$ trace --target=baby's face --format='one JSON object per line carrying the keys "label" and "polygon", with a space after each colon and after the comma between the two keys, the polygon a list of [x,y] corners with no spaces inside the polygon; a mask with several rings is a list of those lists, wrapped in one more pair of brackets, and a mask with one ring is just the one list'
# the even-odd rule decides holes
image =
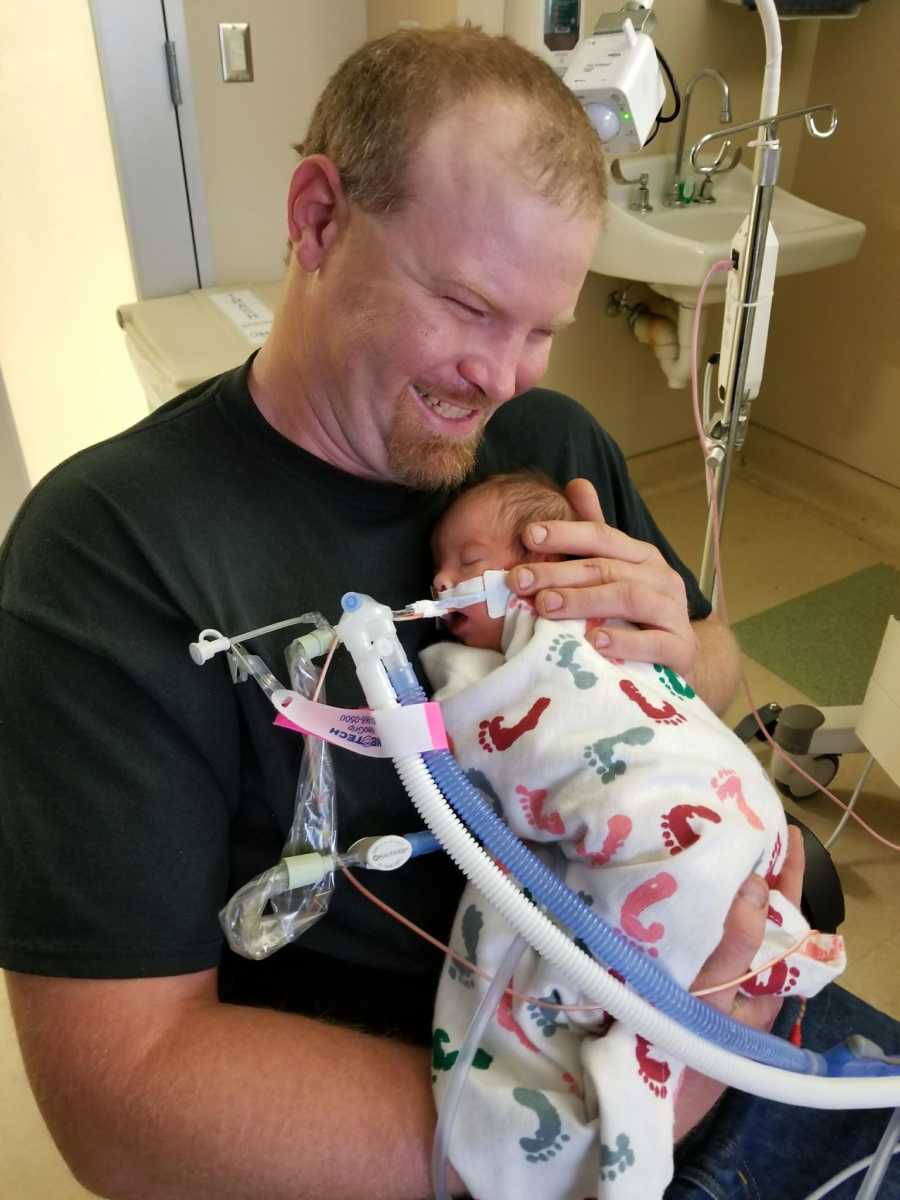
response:
{"label": "baby's face", "polygon": [[[437,597],[446,589],[489,570],[506,570],[522,559],[522,549],[513,532],[502,518],[497,497],[490,491],[475,491],[465,495],[453,504],[437,527],[432,539],[432,550],[436,568],[432,584]],[[499,650],[504,617],[490,618],[485,602],[448,614],[445,623],[452,634],[468,646]]]}

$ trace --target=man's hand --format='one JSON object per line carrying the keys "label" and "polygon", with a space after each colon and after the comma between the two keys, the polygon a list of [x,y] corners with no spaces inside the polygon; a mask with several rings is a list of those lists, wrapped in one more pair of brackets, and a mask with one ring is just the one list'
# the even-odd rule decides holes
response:
{"label": "man's hand", "polygon": [[[694,992],[744,975],[763,940],[768,904],[768,887],[761,877],[752,874],[742,886],[727,916],[721,942],[707,960],[692,986]],[[675,1140],[679,1140],[702,1118],[725,1090],[721,1083],[686,1069],[675,1102]],[[770,1031],[784,999],[778,996],[745,997],[738,995],[738,987],[712,993],[704,999],[712,1006],[757,1030]],[[795,826],[788,829],[788,850],[782,871],[776,882],[779,891],[799,909],[801,897],[804,863],[802,835]]]}
{"label": "man's hand", "polygon": [[[681,576],[668,565],[655,545],[639,541],[606,524],[594,485],[584,479],[574,479],[564,489],[580,520],[548,522],[529,526],[522,537],[526,545],[538,553],[570,556],[566,561],[541,562],[515,568],[509,574],[509,583],[519,595],[532,597],[540,615],[555,618],[588,618],[590,642],[603,654],[632,661],[654,662],[669,667],[693,685],[698,643],[689,618],[685,586]],[[621,618],[639,627],[632,629],[603,626],[604,620]]]}

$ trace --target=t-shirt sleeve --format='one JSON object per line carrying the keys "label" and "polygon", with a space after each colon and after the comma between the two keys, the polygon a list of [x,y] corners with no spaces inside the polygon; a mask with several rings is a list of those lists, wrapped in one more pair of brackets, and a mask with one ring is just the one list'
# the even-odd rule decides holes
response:
{"label": "t-shirt sleeve", "polygon": [[186,651],[191,626],[123,513],[71,465],[44,481],[25,504],[0,555],[0,965],[18,971],[49,975],[116,978],[174,974],[206,969],[218,963],[222,943],[216,912],[228,886],[228,827],[237,799],[239,735],[230,693],[193,668]]}

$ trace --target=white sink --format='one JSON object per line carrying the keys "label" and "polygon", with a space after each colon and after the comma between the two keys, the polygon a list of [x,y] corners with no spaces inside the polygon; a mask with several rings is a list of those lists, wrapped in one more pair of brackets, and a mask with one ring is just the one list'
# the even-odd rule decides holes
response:
{"label": "white sink", "polygon": [[[637,184],[622,185],[610,178],[607,225],[598,242],[591,268],[601,274],[647,283],[659,293],[681,304],[694,305],[699,287],[712,263],[729,256],[732,238],[749,210],[753,187],[751,170],[743,166],[713,178],[714,204],[694,204],[681,208],[665,208],[663,198],[670,187],[674,171],[674,154],[640,155],[621,160],[622,174],[631,179],[648,172],[652,212],[642,214],[627,207],[638,195]],[[777,275],[798,274],[850,260],[857,254],[866,230],[862,223],[808,203],[776,187],[771,218],[779,241]],[[726,272],[715,275],[706,294],[711,301],[723,300]],[[692,174],[698,190],[702,179]]]}

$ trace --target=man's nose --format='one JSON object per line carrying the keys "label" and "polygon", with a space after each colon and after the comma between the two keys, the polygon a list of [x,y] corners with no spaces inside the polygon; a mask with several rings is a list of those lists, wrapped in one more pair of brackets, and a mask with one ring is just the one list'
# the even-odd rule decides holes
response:
{"label": "man's nose", "polygon": [[502,338],[496,336],[485,339],[480,345],[469,347],[459,363],[458,372],[469,383],[480,389],[488,399],[496,404],[504,403],[525,388],[520,382],[524,352],[524,341],[521,336],[510,335]]}

